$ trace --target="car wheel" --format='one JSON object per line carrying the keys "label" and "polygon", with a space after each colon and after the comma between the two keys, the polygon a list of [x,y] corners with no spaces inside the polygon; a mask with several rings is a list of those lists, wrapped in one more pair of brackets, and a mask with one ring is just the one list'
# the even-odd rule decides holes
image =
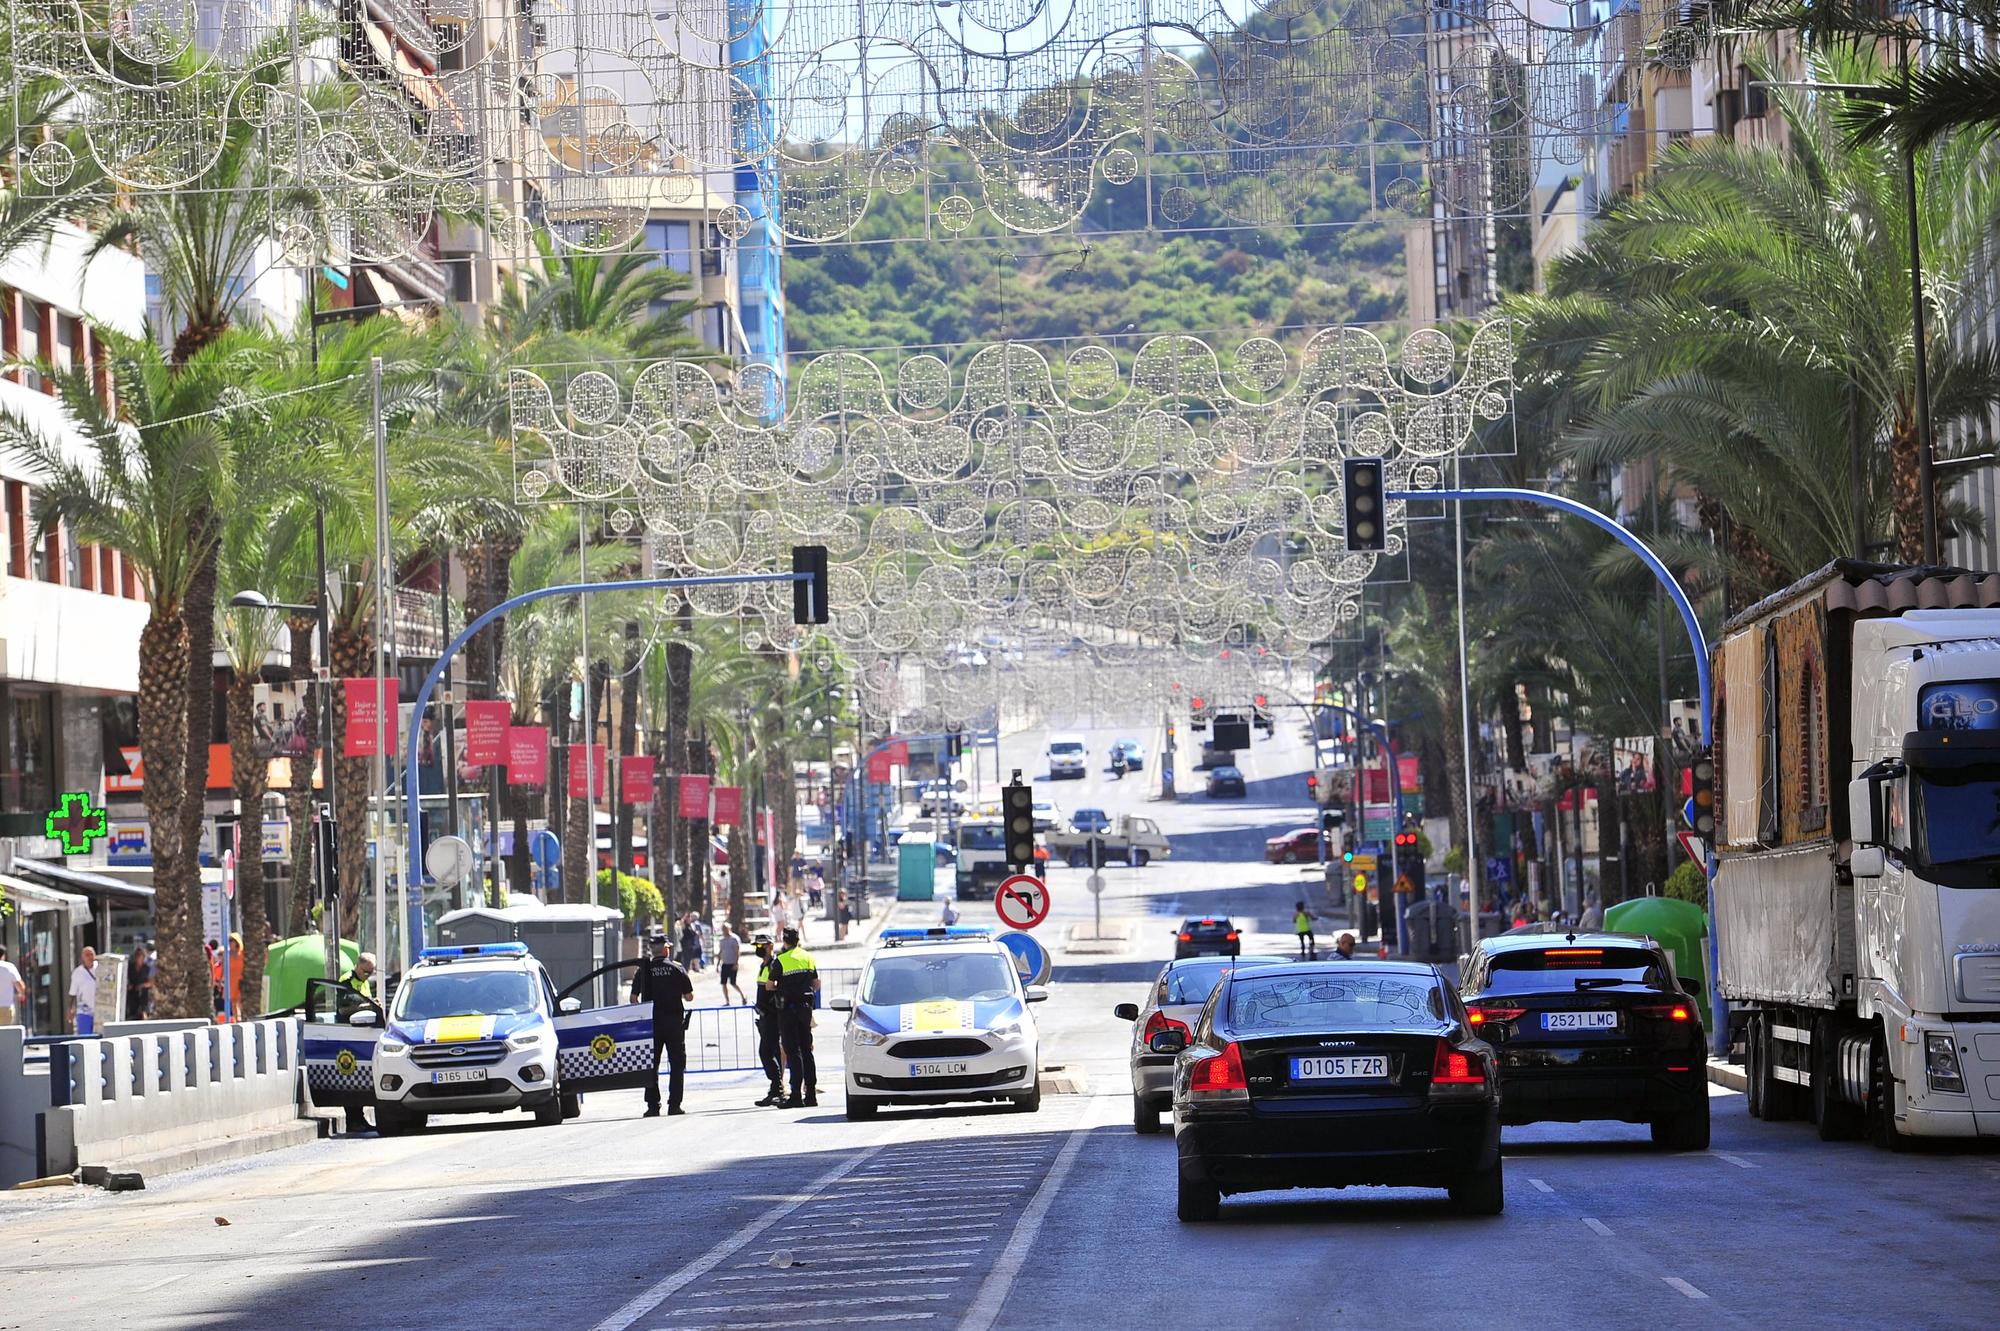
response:
{"label": "car wheel", "polygon": [[1131,852],[1129,863],[1135,867],[1145,867],[1149,862],[1150,856],[1146,850],[1135,850]]}
{"label": "car wheel", "polygon": [[850,1093],[846,1096],[845,1105],[846,1117],[851,1121],[873,1119],[879,1107],[879,1102],[871,1098]]}
{"label": "car wheel", "polygon": [[1503,1162],[1497,1151],[1492,1165],[1488,1168],[1468,1174],[1449,1187],[1450,1202],[1464,1215],[1494,1216],[1502,1213],[1504,1206]]}
{"label": "car wheel", "polygon": [[1679,1152],[1708,1150],[1711,1138],[1711,1120],[1708,1100],[1705,1093],[1700,1100],[1676,1114],[1655,1119],[1650,1125],[1652,1142],[1663,1150]]}
{"label": "car wheel", "polygon": [[377,1137],[387,1138],[407,1135],[414,1127],[414,1117],[399,1110],[392,1109],[378,1104],[373,1112]]}
{"label": "car wheel", "polygon": [[581,1098],[579,1093],[571,1091],[562,1091],[559,1096],[563,1120],[579,1118],[581,1110]]}
{"label": "car wheel", "polygon": [[1133,1123],[1135,1132],[1141,1135],[1153,1135],[1160,1132],[1162,1125],[1159,1108],[1147,1104],[1135,1095],[1133,1103]]}
{"label": "car wheel", "polygon": [[1039,1082],[1033,1091],[1012,1097],[1013,1106],[1017,1111],[1027,1113],[1034,1113],[1039,1111],[1041,1104],[1041,1091]]}
{"label": "car wheel", "polygon": [[1872,1043],[1870,1060],[1869,1102],[1866,1113],[1869,1136],[1876,1146],[1894,1152],[1907,1151],[1911,1146],[1911,1138],[1898,1129],[1893,1116],[1893,1080],[1889,1072],[1885,1041],[1879,1033]]}
{"label": "car wheel", "polygon": [[557,1126],[564,1120],[563,1107],[560,1094],[554,1094],[545,1102],[536,1106],[534,1112],[535,1123],[539,1126]]}
{"label": "car wheel", "polygon": [[1178,1180],[1177,1215],[1180,1221],[1188,1223],[1204,1223],[1219,1220],[1220,1191],[1212,1185],[1190,1180],[1183,1174]]}
{"label": "car wheel", "polygon": [[1287,864],[1295,864],[1299,863],[1300,859],[1299,853],[1294,849],[1289,849],[1284,852],[1283,858],[1283,862]]}

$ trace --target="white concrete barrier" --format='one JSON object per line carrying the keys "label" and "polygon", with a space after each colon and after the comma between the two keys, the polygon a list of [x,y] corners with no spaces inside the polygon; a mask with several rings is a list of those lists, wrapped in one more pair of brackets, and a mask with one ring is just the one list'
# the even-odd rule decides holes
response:
{"label": "white concrete barrier", "polygon": [[40,1176],[38,1152],[38,1125],[41,1114],[49,1103],[50,1095],[46,1069],[38,1065],[30,1069],[25,1062],[25,1028],[18,1026],[0,1027],[0,1189]]}
{"label": "white concrete barrier", "polygon": [[228,1145],[301,1123],[300,1027],[292,1018],[73,1041],[51,1046],[47,1106],[43,1114],[41,1173],[56,1174],[91,1165],[171,1169],[233,1154]]}

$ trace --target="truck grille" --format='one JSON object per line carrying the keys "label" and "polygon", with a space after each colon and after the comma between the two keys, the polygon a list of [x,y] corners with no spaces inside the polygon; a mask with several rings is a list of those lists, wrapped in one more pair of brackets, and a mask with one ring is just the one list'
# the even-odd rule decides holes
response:
{"label": "truck grille", "polygon": [[489,1066],[499,1062],[505,1054],[506,1046],[504,1040],[476,1041],[423,1044],[412,1047],[410,1056],[417,1066],[428,1069],[435,1069]]}
{"label": "truck grille", "polygon": [[2000,1005],[2000,954],[1986,953],[1959,953],[1956,959],[1958,984],[1961,1000],[1969,1004]]}

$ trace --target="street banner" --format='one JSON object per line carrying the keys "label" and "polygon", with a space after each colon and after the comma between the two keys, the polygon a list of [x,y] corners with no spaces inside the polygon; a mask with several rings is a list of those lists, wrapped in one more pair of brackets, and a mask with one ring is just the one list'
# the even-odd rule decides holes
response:
{"label": "street banner", "polygon": [[655,757],[651,755],[621,757],[620,765],[620,802],[627,805],[645,806],[651,804],[655,797]]}
{"label": "street banner", "polygon": [[869,754],[867,760],[867,776],[870,783],[885,784],[891,781],[894,766],[908,766],[911,757],[907,740],[895,740],[887,743]]}
{"label": "street banner", "polygon": [[717,825],[742,825],[744,788],[740,786],[717,786],[714,791],[714,811],[712,822]]}
{"label": "street banner", "polygon": [[342,678],[345,702],[345,723],[342,752],[345,757],[374,757],[377,753],[379,715],[377,682],[386,684],[386,695],[390,712],[387,728],[388,741],[392,755],[399,746],[396,719],[400,682],[393,679],[383,681],[367,678]]}
{"label": "street banner", "polygon": [[549,732],[546,726],[510,726],[507,730],[507,781],[509,785],[543,786],[548,782]]}
{"label": "street banner", "polygon": [[571,743],[568,747],[568,765],[567,795],[572,799],[605,798],[608,793],[606,758],[606,745],[591,745],[590,766],[585,766],[584,745]]}
{"label": "street banner", "polygon": [[703,775],[687,775],[679,778],[679,817],[694,821],[706,821],[709,815],[709,791],[710,777]]}
{"label": "street banner", "polygon": [[466,722],[465,760],[469,765],[484,766],[507,761],[507,730],[511,721],[511,704],[504,700],[474,700],[464,703]]}

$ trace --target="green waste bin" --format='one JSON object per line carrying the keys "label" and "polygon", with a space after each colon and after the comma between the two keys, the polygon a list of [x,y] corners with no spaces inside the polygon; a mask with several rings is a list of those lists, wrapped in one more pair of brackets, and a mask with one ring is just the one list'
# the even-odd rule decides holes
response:
{"label": "green waste bin", "polygon": [[[278,1012],[304,1003],[307,980],[325,976],[325,942],[322,934],[314,933],[285,939],[271,945],[268,950],[265,975],[268,983],[266,1011]],[[342,974],[352,969],[359,955],[359,946],[351,940],[342,939],[339,943]]]}
{"label": "green waste bin", "polygon": [[1678,976],[1695,978],[1702,985],[1697,1000],[1705,1030],[1714,1031],[1709,996],[1713,981],[1707,970],[1707,914],[1692,902],[1662,897],[1648,897],[1620,903],[1605,910],[1605,927],[1612,931],[1647,935],[1667,947],[1672,954]]}
{"label": "green waste bin", "polygon": [[914,839],[906,837],[897,846],[898,862],[897,897],[898,901],[932,901],[935,895],[936,843],[931,838]]}

